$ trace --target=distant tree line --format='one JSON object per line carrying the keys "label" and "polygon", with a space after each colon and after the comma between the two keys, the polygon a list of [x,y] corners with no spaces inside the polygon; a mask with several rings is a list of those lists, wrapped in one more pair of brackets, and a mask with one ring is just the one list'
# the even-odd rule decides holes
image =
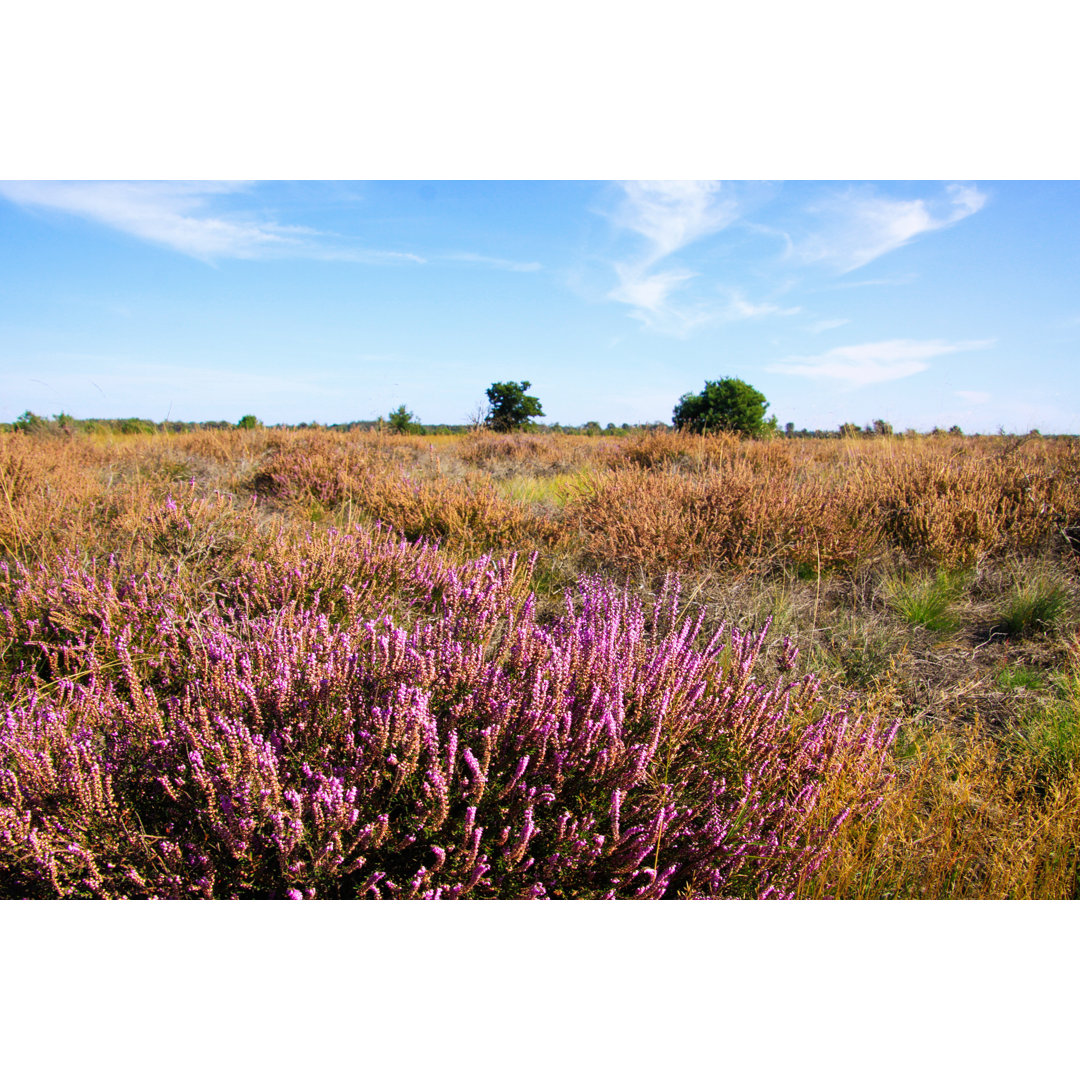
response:
{"label": "distant tree line", "polygon": [[[322,430],[343,432],[360,431],[398,432],[426,436],[463,434],[477,429],[475,424],[426,424],[413,419],[410,412],[407,419],[399,416],[395,425],[395,414],[373,420],[357,420],[331,424],[322,424],[315,421],[292,424],[265,425],[251,417],[252,422],[208,421],[154,421],[142,418],[75,419],[63,413],[48,418],[27,411],[11,423],[0,422],[0,431],[47,435],[60,435],[80,433],[144,434],[193,432],[197,431],[266,428],[270,430]],[[536,433],[573,434],[591,436],[618,436],[672,430],[672,426],[661,421],[601,425],[598,421],[592,420],[579,425],[554,423],[548,424],[532,422],[521,429]]]}
{"label": "distant tree line", "polygon": [[224,420],[191,422],[168,420],[157,422],[141,418],[76,419],[62,412],[49,418],[38,415],[28,410],[21,415],[12,423],[0,423],[0,431],[20,431],[30,434],[51,434],[60,435],[80,433],[108,432],[119,434],[179,433],[203,430],[223,430],[244,426]]}
{"label": "distant tree line", "polygon": [[[538,422],[544,414],[539,399],[526,393],[531,385],[528,381],[495,383],[486,391],[488,406],[478,407],[467,424],[424,424],[403,403],[385,417],[332,424],[307,423],[271,425],[278,430],[372,431],[426,436],[463,434],[483,428],[498,433],[521,431],[601,437],[678,430],[694,433],[731,432],[754,438],[834,438],[915,437],[923,434],[911,428],[898,434],[890,422],[877,418],[863,426],[848,421],[833,429],[796,429],[791,421],[780,427],[775,416],[764,419],[769,404],[761,393],[739,379],[728,378],[706,382],[703,392],[683,394],[675,408],[671,425],[660,421],[600,425],[595,419],[578,425]],[[237,421],[155,421],[139,418],[77,420],[63,412],[47,418],[27,410],[12,423],[0,423],[0,431],[62,436],[83,433],[144,434],[263,428],[263,424],[254,414],[246,414]],[[935,426],[928,434],[932,436],[963,436],[961,428],[955,425],[946,430]],[[1027,437],[1040,437],[1039,430],[1032,430]]]}

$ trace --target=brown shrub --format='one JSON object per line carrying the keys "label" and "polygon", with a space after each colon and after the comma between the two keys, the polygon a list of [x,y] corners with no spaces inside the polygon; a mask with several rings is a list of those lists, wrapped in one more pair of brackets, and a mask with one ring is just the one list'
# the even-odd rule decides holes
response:
{"label": "brown shrub", "polygon": [[628,569],[642,564],[653,571],[668,566],[742,566],[762,560],[825,568],[853,565],[879,546],[888,546],[912,562],[950,567],[970,565],[989,555],[1030,552],[1054,540],[1080,519],[1080,454],[1073,443],[1044,440],[1018,448],[1000,440],[914,440],[901,442],[886,439],[741,441],[732,437],[653,434],[612,449],[613,471],[597,477],[566,508],[565,523],[595,561]]}
{"label": "brown shrub", "polygon": [[822,483],[795,484],[768,475],[755,477],[744,464],[721,472],[689,477],[632,467],[620,469],[584,482],[585,492],[567,503],[563,523],[577,534],[588,555],[596,562],[628,571],[640,566],[657,573],[671,567],[742,567],[765,560],[825,568],[853,563],[873,546],[878,534],[852,514],[841,493]]}
{"label": "brown shrub", "polygon": [[490,432],[478,432],[464,436],[456,447],[457,456],[467,465],[498,471],[505,466],[526,467],[534,471],[569,471],[579,468],[584,463],[598,457],[602,447],[597,446],[599,440],[582,436],[564,435],[497,434]]}
{"label": "brown shrub", "polygon": [[1072,445],[1052,456],[1038,448],[1027,454],[930,454],[914,462],[895,460],[878,464],[869,485],[874,491],[875,512],[889,541],[909,555],[947,566],[970,565],[984,556],[1032,551],[1080,516],[1080,457]]}
{"label": "brown shrub", "polygon": [[487,477],[475,476],[456,481],[440,474],[415,477],[390,461],[369,440],[345,445],[321,444],[278,451],[252,479],[255,492],[288,505],[352,512],[386,523],[412,539],[423,536],[447,539],[465,550],[514,548],[533,544],[552,533],[550,525],[543,516],[499,495]]}
{"label": "brown shrub", "polygon": [[18,434],[0,434],[0,554],[31,558],[60,541],[84,501],[96,494],[100,487],[98,480],[80,467],[80,440],[32,437]]}

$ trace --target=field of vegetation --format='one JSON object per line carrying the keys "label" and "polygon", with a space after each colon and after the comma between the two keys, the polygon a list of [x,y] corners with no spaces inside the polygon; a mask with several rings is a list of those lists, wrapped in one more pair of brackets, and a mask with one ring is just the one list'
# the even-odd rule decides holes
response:
{"label": "field of vegetation", "polygon": [[332,430],[67,431],[45,428],[0,433],[0,668],[5,684],[0,740],[0,897],[481,898],[1077,898],[1080,876],[1080,439],[959,435],[744,439],[657,431],[604,436],[476,433],[431,436]]}

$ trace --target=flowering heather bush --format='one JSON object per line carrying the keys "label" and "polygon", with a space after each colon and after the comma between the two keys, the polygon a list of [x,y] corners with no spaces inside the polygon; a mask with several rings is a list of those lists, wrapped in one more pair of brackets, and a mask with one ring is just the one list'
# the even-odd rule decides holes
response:
{"label": "flowering heather bush", "polygon": [[[843,816],[876,806],[885,782],[882,758],[892,735],[859,718],[823,711],[814,679],[793,677],[794,650],[786,645],[780,676],[765,677],[760,655],[766,634],[723,630],[701,641],[703,617],[681,611],[675,580],[648,606],[597,578],[582,579],[560,618],[543,626],[527,588],[532,566],[487,557],[457,567],[427,543],[404,543],[385,530],[360,528],[309,543],[292,564],[253,559],[199,608],[163,569],[132,573],[73,554],[36,567],[15,563],[0,568],[0,659],[13,691],[0,723],[0,895],[12,897],[555,897],[790,896],[821,861]],[[204,511],[191,496],[160,508],[157,528],[179,534]],[[851,793],[847,808],[822,819],[819,797],[838,784]]]}

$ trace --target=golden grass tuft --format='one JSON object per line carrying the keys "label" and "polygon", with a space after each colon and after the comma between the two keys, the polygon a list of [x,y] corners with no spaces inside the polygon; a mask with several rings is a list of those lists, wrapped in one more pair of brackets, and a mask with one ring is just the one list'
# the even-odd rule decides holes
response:
{"label": "golden grass tuft", "polygon": [[871,899],[1077,899],[1080,868],[1080,772],[1040,785],[1033,762],[1013,758],[999,743],[974,726],[957,731],[929,730],[908,741],[896,754],[900,771],[874,816],[847,823],[835,840],[829,860],[800,894],[804,898]]}

